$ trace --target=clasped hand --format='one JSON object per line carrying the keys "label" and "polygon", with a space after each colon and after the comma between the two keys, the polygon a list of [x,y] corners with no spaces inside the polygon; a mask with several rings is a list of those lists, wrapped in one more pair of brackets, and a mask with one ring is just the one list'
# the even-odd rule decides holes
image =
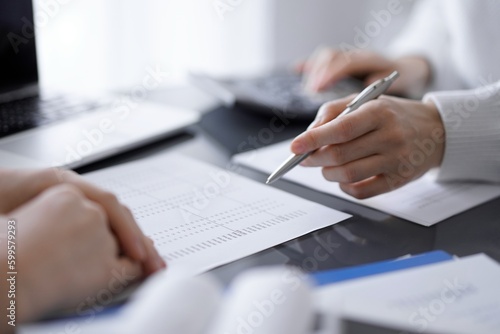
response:
{"label": "clasped hand", "polygon": [[[56,169],[49,169],[40,171],[18,171],[4,170],[0,171],[0,216],[4,225],[7,219],[15,219],[17,232],[18,292],[16,298],[19,305],[18,312],[18,320],[22,322],[35,319],[48,312],[68,307],[76,307],[87,298],[94,296],[100,289],[108,287],[116,275],[126,275],[137,280],[164,267],[165,263],[154,248],[152,241],[143,235],[128,208],[119,203],[114,195],[86,182],[75,173]],[[111,294],[117,291],[115,285]]]}

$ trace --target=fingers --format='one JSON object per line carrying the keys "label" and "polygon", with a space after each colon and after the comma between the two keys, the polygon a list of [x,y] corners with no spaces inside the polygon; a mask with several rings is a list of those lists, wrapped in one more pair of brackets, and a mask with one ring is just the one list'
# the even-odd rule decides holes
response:
{"label": "fingers", "polygon": [[142,233],[129,211],[119,203],[115,195],[97,188],[94,186],[80,180],[74,180],[89,199],[94,201],[102,205],[108,216],[110,226],[114,232],[116,234],[125,253],[133,259],[140,261],[144,260],[146,256],[146,247],[142,238]]}
{"label": "fingers", "polygon": [[329,181],[343,183],[354,183],[362,181],[371,177],[385,172],[385,159],[381,154],[372,156],[354,161],[341,166],[324,167],[322,171],[324,178]]}
{"label": "fingers", "polygon": [[294,71],[298,73],[301,73],[308,72],[309,68],[308,65],[308,61],[301,61],[294,65]]}
{"label": "fingers", "polygon": [[104,211],[109,221],[109,225],[118,238],[121,247],[125,254],[135,260],[143,262],[145,266],[152,272],[164,267],[165,265],[154,247],[145,241],[143,234],[129,210],[118,202],[116,196],[93,185],[84,181],[79,175],[71,171],[53,168],[40,171],[35,171],[17,172],[19,180],[16,186],[27,190],[22,192],[17,191],[11,193],[18,194],[22,194],[21,198],[16,198],[9,203],[7,212],[37,196],[42,192],[55,186],[61,184],[66,184],[73,185],[83,193],[83,197],[100,205]]}
{"label": "fingers", "polygon": [[144,269],[148,275],[166,267],[166,263],[157,251],[151,239],[143,235],[142,231],[140,229],[134,219],[132,213],[128,207],[122,206],[124,210],[126,215],[133,226],[133,230],[138,232],[132,232],[141,239],[140,242],[143,246],[145,251],[145,255],[143,259],[142,258]]}
{"label": "fingers", "polygon": [[[345,110],[346,106],[354,97],[352,94],[351,96],[341,99],[325,103],[320,108],[316,116],[314,121],[310,124],[307,130],[310,130],[325,124],[330,121],[334,119],[344,110]],[[298,146],[302,145],[300,138],[298,143],[295,142],[295,139],[292,143],[292,152],[300,151],[304,150]]]}
{"label": "fingers", "polygon": [[368,82],[372,81],[376,77],[381,77],[382,73],[387,74],[393,71],[397,66],[396,62],[388,59],[374,52],[361,50],[345,52],[338,50],[322,48],[315,52],[308,61],[306,75],[307,73],[307,83],[306,88],[314,92],[319,92],[329,87],[337,81],[349,76],[368,77]]}
{"label": "fingers", "polygon": [[31,200],[46,189],[59,183],[59,182],[54,171],[56,169],[48,169],[44,170],[0,170],[0,197],[2,197],[2,201],[0,203],[0,212],[6,213],[15,209],[19,206]]}
{"label": "fingers", "polygon": [[[63,201],[61,205],[65,208],[61,212],[65,212],[79,218],[77,219],[68,217],[63,215],[63,221],[67,222],[69,221],[74,225],[68,225],[78,230],[79,234],[73,234],[74,239],[73,243],[83,242],[94,249],[92,251],[99,255],[93,257],[91,256],[86,259],[92,262],[101,260],[109,266],[112,266],[117,261],[123,264],[130,272],[134,272],[136,276],[142,275],[141,262],[129,257],[125,258],[120,256],[121,249],[117,235],[110,229],[109,222],[109,214],[104,205],[105,201],[99,202],[91,198],[88,194],[89,190],[84,187],[66,183],[51,188],[45,192],[54,192]],[[54,203],[53,199],[48,203]],[[104,270],[106,266],[100,267]],[[93,252],[89,250],[89,254]],[[109,262],[105,262],[107,258]]]}
{"label": "fingers", "polygon": [[122,276],[122,283],[132,283],[141,279],[143,275],[143,271],[140,264],[125,257],[120,257],[115,263],[110,273],[117,272]]}
{"label": "fingers", "polygon": [[379,101],[370,101],[359,108],[356,112],[334,119],[315,128],[309,130],[296,137],[291,146],[292,152],[296,154],[304,154],[308,152],[314,151],[326,145],[332,145],[344,143],[355,139],[367,133],[376,129],[381,123],[381,116],[375,112],[379,105]]}
{"label": "fingers", "polygon": [[380,149],[381,148],[371,144],[374,142],[380,137],[376,132],[371,132],[355,140],[346,143],[334,145],[329,145],[322,147],[316,151],[303,162],[302,166],[312,167],[333,166],[341,166],[347,163],[379,153]]}
{"label": "fingers", "polygon": [[132,214],[128,208],[120,204],[116,196],[106,191],[102,190],[91,184],[86,182],[78,177],[73,176],[67,181],[78,186],[89,199],[98,203],[103,207],[106,212],[109,219],[109,223],[111,228],[116,235],[125,254],[133,259],[143,263],[148,272],[154,272],[165,267],[165,263],[156,250],[145,238],[141,230],[137,224]]}
{"label": "fingers", "polygon": [[324,90],[336,81],[343,78],[346,74],[345,67],[347,62],[342,52],[341,52],[327,48],[320,48],[314,52],[308,62],[308,66],[307,77],[305,87],[306,89],[314,92],[318,92]]}
{"label": "fingers", "polygon": [[341,183],[340,188],[346,193],[358,199],[364,199],[388,192],[394,189],[390,184],[386,176],[381,174],[359,182],[353,183]]}
{"label": "fingers", "polygon": [[143,264],[144,270],[146,275],[151,274],[161,269],[166,268],[166,262],[162,259],[156,250],[154,245],[154,241],[147,237],[144,237],[144,242],[147,246],[146,247],[147,257]]}

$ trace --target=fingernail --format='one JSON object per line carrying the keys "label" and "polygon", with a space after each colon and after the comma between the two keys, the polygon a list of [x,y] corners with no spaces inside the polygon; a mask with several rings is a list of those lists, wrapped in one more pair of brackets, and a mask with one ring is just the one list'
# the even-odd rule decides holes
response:
{"label": "fingernail", "polygon": [[157,269],[161,269],[166,267],[166,264],[164,260],[159,256],[158,256],[156,261],[156,265]]}
{"label": "fingernail", "polygon": [[299,142],[295,142],[293,143],[292,144],[292,151],[296,154],[301,154],[305,153],[305,149],[304,145]]}

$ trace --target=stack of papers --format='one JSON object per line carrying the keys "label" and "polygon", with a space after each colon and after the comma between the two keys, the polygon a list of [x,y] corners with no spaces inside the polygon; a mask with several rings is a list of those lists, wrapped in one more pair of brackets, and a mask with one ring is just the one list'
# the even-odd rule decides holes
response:
{"label": "stack of papers", "polygon": [[[365,200],[358,200],[344,193],[336,183],[329,182],[324,179],[319,168],[307,168],[298,166],[284,176],[284,178],[302,185],[376,209],[425,226],[430,226],[450,217],[497,197],[500,196],[500,185],[473,183],[437,183],[431,172],[421,178],[397,190]],[[270,174],[290,155],[290,140],[260,149],[236,155],[232,160],[236,163]]]}
{"label": "stack of papers", "polygon": [[500,290],[498,285],[500,281],[500,265],[485,255],[480,254],[456,260],[451,260],[384,274],[362,278],[335,284],[325,285],[317,289],[315,296],[317,307],[321,313],[339,318],[351,320],[384,328],[393,328],[415,332],[467,334],[476,333],[500,333]]}

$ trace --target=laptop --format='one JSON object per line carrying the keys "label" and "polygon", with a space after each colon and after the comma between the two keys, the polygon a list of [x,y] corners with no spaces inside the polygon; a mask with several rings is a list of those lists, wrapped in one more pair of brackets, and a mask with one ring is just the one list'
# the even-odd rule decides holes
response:
{"label": "laptop", "polygon": [[[0,167],[15,168],[37,168],[54,166],[76,168],[95,161],[183,131],[188,126],[198,121],[200,115],[192,111],[145,102],[139,99],[131,102],[131,96],[109,96],[95,100],[88,100],[73,96],[46,93],[39,86],[35,34],[33,26],[33,0],[0,0]],[[150,82],[155,79],[152,72]]]}
{"label": "laptop", "polygon": [[323,103],[344,97],[354,93],[358,93],[364,89],[363,81],[353,78],[348,78],[341,80],[328,90],[318,93],[307,92],[303,87],[303,80],[301,75],[288,70],[277,70],[267,75],[249,78],[216,78],[200,73],[190,73],[190,79],[194,85],[218,98],[228,106],[240,106],[244,109],[270,115],[274,114],[277,109],[284,115],[294,119],[312,120]]}

